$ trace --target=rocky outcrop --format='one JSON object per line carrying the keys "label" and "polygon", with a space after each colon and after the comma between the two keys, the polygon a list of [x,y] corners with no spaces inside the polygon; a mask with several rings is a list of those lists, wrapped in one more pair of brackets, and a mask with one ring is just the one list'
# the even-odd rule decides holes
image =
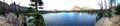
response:
{"label": "rocky outcrop", "polygon": [[13,26],[13,24],[7,23],[8,21],[6,17],[2,15],[0,15],[0,26]]}
{"label": "rocky outcrop", "polygon": [[7,20],[4,16],[0,15],[0,24],[3,24],[7,22]]}
{"label": "rocky outcrop", "polygon": [[18,20],[17,16],[13,13],[8,13],[7,15],[6,13],[7,20],[8,18],[8,23],[13,24],[15,26],[19,25],[18,24]]}
{"label": "rocky outcrop", "polygon": [[95,26],[111,26],[112,24],[113,23],[109,21],[109,18],[105,17],[102,18],[98,21],[96,22]]}
{"label": "rocky outcrop", "polygon": [[25,18],[23,14],[19,14],[18,18],[14,13],[10,12],[12,13],[9,13],[5,15],[0,15],[0,26],[23,26],[24,24],[23,23],[25,22]]}
{"label": "rocky outcrop", "polygon": [[100,20],[96,22],[95,26],[120,26],[120,16],[116,15],[112,16],[114,17],[111,17],[107,18],[109,17],[104,17],[100,19]]}
{"label": "rocky outcrop", "polygon": [[18,21],[19,25],[19,26],[23,26],[24,24],[23,23],[25,22],[25,18],[23,14],[19,14],[18,20],[19,22]]}
{"label": "rocky outcrop", "polygon": [[[7,3],[3,2],[0,1],[0,26],[23,26],[23,24],[25,22],[25,19],[23,14],[19,14],[19,12],[23,12],[26,11],[27,9],[26,7],[22,7],[22,6],[17,5],[14,3],[9,5]],[[16,12],[18,12],[16,13]],[[14,12],[14,13],[13,13]],[[18,14],[17,13],[18,13]],[[17,14],[17,15],[16,15]]]}

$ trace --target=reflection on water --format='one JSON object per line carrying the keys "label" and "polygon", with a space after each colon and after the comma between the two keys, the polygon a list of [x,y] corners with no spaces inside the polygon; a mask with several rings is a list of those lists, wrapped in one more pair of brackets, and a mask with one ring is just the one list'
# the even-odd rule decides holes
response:
{"label": "reflection on water", "polygon": [[45,14],[43,15],[45,22],[46,26],[94,26],[94,25],[96,21],[96,14],[91,14],[93,15],[86,13],[82,13],[73,12],[69,13],[53,13]]}

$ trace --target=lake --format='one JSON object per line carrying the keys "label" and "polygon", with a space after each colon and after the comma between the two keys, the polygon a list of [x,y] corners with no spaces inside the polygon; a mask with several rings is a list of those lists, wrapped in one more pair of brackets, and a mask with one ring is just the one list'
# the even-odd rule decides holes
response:
{"label": "lake", "polygon": [[94,26],[94,25],[96,21],[96,17],[97,15],[96,14],[84,13],[72,12],[63,12],[61,13],[53,13],[43,14],[44,19],[46,26]]}

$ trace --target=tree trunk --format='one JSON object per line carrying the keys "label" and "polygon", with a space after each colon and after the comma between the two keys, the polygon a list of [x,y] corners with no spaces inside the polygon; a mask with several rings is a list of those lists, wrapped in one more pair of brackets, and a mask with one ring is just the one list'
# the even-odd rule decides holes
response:
{"label": "tree trunk", "polygon": [[37,0],[35,3],[36,11],[38,11],[38,5],[37,7],[38,3]]}
{"label": "tree trunk", "polygon": [[[36,20],[35,23],[36,26],[39,26],[39,23],[37,18],[39,17],[37,17],[34,19]],[[37,7],[38,3],[36,0],[35,5],[36,5],[35,8],[36,6],[36,11],[39,11],[38,10],[38,5]],[[35,16],[39,15],[37,14],[35,14]],[[39,12],[37,12],[37,13],[38,13]]]}

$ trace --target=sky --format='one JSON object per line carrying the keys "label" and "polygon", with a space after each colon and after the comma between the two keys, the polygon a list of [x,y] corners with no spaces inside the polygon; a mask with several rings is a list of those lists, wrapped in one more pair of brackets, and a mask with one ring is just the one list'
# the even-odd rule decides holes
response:
{"label": "sky", "polygon": [[[85,7],[89,7],[95,9],[100,9],[99,5],[97,4],[101,1],[99,0],[42,0],[44,3],[43,7],[45,8],[41,10],[70,10],[74,8],[74,6]],[[14,2],[15,1],[16,3],[17,4],[21,6],[29,6],[30,2],[31,4],[30,0],[9,0],[5,0],[6,3],[10,4]],[[116,2],[120,2],[120,0],[116,0]],[[108,0],[106,0],[107,2],[108,4]],[[3,0],[1,0],[1,1],[2,1]]]}
{"label": "sky", "polygon": [[120,3],[120,0],[116,0],[117,3]]}

